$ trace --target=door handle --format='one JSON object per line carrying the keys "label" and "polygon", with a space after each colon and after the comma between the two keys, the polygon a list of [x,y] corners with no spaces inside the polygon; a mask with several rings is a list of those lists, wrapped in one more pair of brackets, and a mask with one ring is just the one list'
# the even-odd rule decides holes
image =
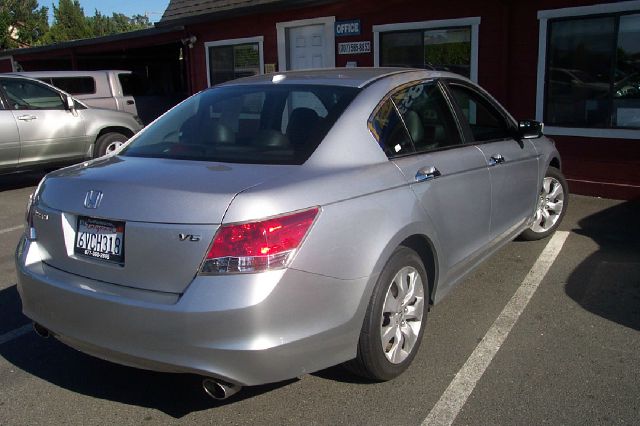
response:
{"label": "door handle", "polygon": [[426,181],[441,176],[441,172],[437,168],[433,166],[429,166],[427,167],[423,167],[418,170],[415,176],[415,182],[421,182]]}
{"label": "door handle", "polygon": [[22,116],[18,116],[17,119],[23,121],[29,121],[37,119],[38,118],[34,115],[20,115]]}
{"label": "door handle", "polygon": [[501,154],[495,154],[491,156],[489,160],[489,166],[494,166],[498,164],[504,163],[505,159],[504,158]]}
{"label": "door handle", "polygon": [[136,102],[133,100],[127,100],[126,103],[128,105],[132,105]]}

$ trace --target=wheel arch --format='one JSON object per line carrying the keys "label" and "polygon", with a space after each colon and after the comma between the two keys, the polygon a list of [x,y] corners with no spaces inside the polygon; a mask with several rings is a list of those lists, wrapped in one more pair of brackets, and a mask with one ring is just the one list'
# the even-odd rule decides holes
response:
{"label": "wheel arch", "polygon": [[100,130],[94,140],[94,145],[100,137],[108,133],[119,133],[124,135],[130,138],[135,134],[132,130],[122,126],[108,126],[110,127],[105,127]]}
{"label": "wheel arch", "polygon": [[430,238],[423,234],[413,234],[402,241],[399,245],[407,247],[415,251],[420,258],[426,270],[429,286],[429,302],[432,306],[434,302],[434,296],[438,281],[438,275],[439,271],[437,259],[437,253],[433,243]]}
{"label": "wheel arch", "polygon": [[124,135],[128,139],[134,136],[135,132],[128,128],[123,126],[110,126],[101,128],[92,142],[90,152],[92,157],[96,156],[98,140],[104,135],[111,133],[118,133]]}

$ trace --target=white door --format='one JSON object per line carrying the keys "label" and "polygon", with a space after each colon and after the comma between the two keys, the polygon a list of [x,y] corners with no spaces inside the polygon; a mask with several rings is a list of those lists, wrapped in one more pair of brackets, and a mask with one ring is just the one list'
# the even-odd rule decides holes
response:
{"label": "white door", "polygon": [[300,69],[322,68],[327,66],[328,62],[326,56],[325,26],[322,24],[317,25],[310,25],[290,28],[287,30],[288,34],[288,43],[289,47],[288,52],[288,60],[289,64],[288,68],[293,70]]}

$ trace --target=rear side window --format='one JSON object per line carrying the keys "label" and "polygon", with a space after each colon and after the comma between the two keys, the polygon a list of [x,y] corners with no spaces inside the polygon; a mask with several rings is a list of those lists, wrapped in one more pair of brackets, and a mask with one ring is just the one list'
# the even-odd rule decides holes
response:
{"label": "rear side window", "polygon": [[393,95],[393,99],[397,106],[413,142],[416,152],[422,152],[459,145],[461,140],[454,118],[438,84],[434,81],[417,84],[402,90]]}
{"label": "rear side window", "polygon": [[461,143],[460,135],[455,120],[439,86],[435,81],[414,84],[398,90],[377,109],[369,120],[369,128],[389,158],[418,152],[425,152],[457,145]]}
{"label": "rear side window", "polygon": [[68,93],[74,95],[92,94],[96,93],[96,87],[94,77],[51,77],[51,84]]}
{"label": "rear side window", "polygon": [[245,85],[213,88],[192,97],[180,104],[147,129],[120,153],[126,156],[153,157],[254,164],[301,164],[306,161],[357,93],[358,89],[346,87],[303,85]]}
{"label": "rear side window", "polygon": [[397,156],[409,154],[415,152],[409,135],[399,115],[394,103],[391,99],[387,99],[377,110],[369,121],[369,129],[377,140],[387,156],[391,158]]}

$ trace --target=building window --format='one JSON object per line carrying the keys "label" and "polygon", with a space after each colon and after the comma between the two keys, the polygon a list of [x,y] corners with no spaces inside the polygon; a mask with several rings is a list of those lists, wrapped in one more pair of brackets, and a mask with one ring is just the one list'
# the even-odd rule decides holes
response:
{"label": "building window", "polygon": [[379,25],[373,25],[374,39],[374,66],[394,66],[424,68],[432,68],[458,73],[477,82],[478,62],[478,40],[480,17],[458,19]]}
{"label": "building window", "polygon": [[211,86],[238,78],[262,74],[264,65],[263,60],[263,37],[258,37],[217,41],[205,43],[208,75],[208,84]]}
{"label": "building window", "polygon": [[470,78],[471,48],[471,28],[466,26],[461,28],[450,28],[410,31],[386,32],[380,34],[380,66],[393,66],[423,68],[432,68],[454,72]]}
{"label": "building window", "polygon": [[536,119],[545,122],[545,133],[555,135],[631,139],[640,139],[640,1],[635,0],[538,11],[540,26],[539,36],[536,102]]}
{"label": "building window", "polygon": [[640,128],[640,14],[633,15],[615,15],[556,20],[550,21],[548,25],[549,38],[546,74],[546,90],[544,120],[548,125],[589,128]]}

